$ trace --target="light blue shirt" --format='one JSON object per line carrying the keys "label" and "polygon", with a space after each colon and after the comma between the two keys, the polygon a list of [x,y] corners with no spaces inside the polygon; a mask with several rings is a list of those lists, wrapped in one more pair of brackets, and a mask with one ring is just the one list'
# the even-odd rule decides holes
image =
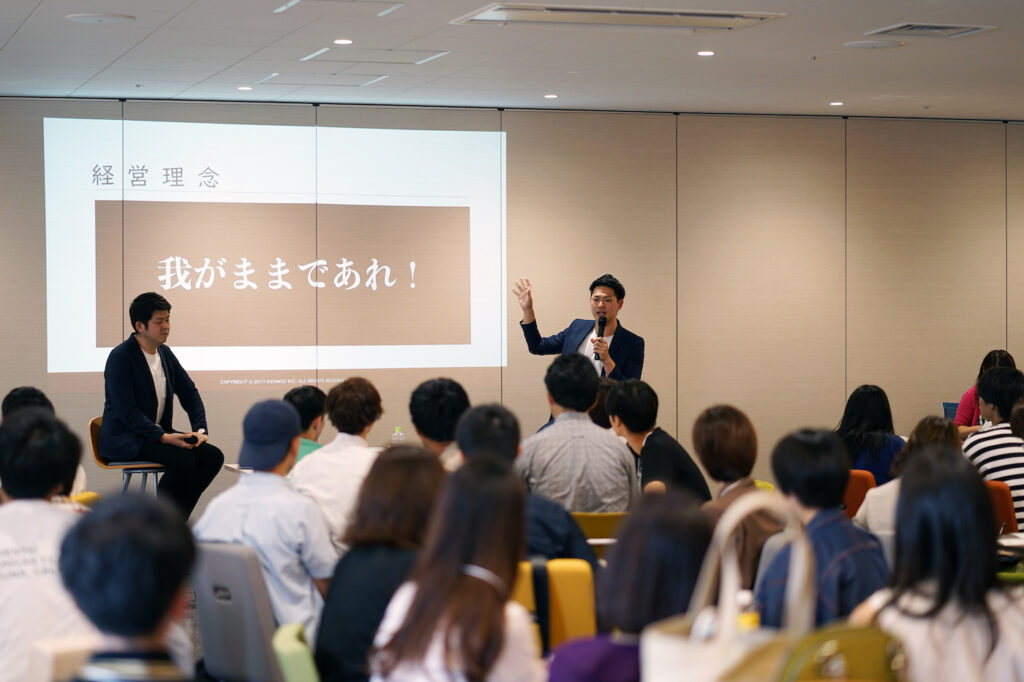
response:
{"label": "light blue shirt", "polygon": [[272,473],[254,472],[240,478],[238,483],[211,501],[192,531],[199,541],[244,544],[254,549],[259,557],[277,624],[303,623],[308,642],[314,642],[324,601],[312,579],[323,579],[332,577],[338,554],[331,541],[326,522],[316,503],[308,497],[292,490],[283,478]]}

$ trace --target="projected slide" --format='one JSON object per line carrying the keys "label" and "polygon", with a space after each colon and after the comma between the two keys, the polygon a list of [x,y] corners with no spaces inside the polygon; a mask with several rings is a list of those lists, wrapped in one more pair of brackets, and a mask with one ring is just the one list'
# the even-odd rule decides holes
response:
{"label": "projected slide", "polygon": [[128,302],[138,293],[153,290],[165,295],[173,305],[171,345],[189,370],[340,370],[378,368],[503,366],[506,360],[504,247],[505,143],[502,132],[402,130],[185,123],[49,118],[44,120],[47,284],[47,350],[49,372],[101,372],[110,349],[126,335]]}

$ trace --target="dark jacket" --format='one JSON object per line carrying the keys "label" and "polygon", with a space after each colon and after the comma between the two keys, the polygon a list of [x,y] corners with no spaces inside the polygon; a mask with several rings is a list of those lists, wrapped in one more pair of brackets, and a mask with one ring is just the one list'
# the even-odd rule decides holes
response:
{"label": "dark jacket", "polygon": [[[521,325],[529,352],[534,355],[573,354],[594,328],[595,321],[591,319],[576,319],[566,329],[552,336],[541,337],[536,322]],[[608,377],[615,380],[640,379],[643,367],[645,351],[645,343],[643,338],[627,330],[619,323],[609,346],[609,354],[616,367]]]}
{"label": "dark jacket", "polygon": [[137,458],[143,442],[158,442],[164,433],[172,432],[173,395],[177,396],[188,414],[193,431],[207,427],[204,405],[194,383],[166,345],[159,346],[158,351],[166,378],[164,411],[162,415],[156,416],[157,399],[152,376],[142,350],[133,334],[111,351],[104,370],[105,400],[99,446],[101,456],[110,460],[129,460]]}

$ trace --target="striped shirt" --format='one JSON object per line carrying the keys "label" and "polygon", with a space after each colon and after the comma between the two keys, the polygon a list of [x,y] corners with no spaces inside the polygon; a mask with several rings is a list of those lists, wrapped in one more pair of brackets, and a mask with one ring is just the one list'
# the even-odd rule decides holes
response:
{"label": "striped shirt", "polygon": [[984,479],[1005,482],[1011,490],[1019,528],[1024,528],[1024,440],[1013,435],[1009,423],[1005,422],[978,432],[967,439],[964,445],[964,453],[977,469]]}

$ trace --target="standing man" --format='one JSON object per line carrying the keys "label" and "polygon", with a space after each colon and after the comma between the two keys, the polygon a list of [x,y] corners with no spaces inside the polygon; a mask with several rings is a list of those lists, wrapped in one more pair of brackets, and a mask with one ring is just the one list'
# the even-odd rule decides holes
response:
{"label": "standing man", "polygon": [[[220,470],[224,459],[221,451],[208,442],[205,408],[194,383],[165,343],[170,329],[170,303],[157,293],[147,292],[136,297],[130,305],[129,314],[134,332],[110,353],[104,370],[105,402],[99,441],[100,456],[112,460],[136,460],[156,462],[167,467],[158,485],[159,493],[176,503],[187,520],[204,491]],[[172,427],[173,398],[176,394],[189,417],[191,432],[177,433]]]}
{"label": "standing man", "polygon": [[[530,354],[537,355],[580,353],[591,360],[600,376],[617,380],[641,378],[645,351],[644,338],[628,331],[618,322],[617,315],[623,306],[625,293],[623,285],[612,275],[604,274],[590,284],[590,303],[592,319],[576,319],[567,328],[555,335],[542,338],[538,330],[532,299],[532,285],[527,278],[517,279],[513,285],[513,293],[517,298],[523,314],[521,324]],[[605,322],[603,334],[598,337],[598,329],[602,317]]]}

